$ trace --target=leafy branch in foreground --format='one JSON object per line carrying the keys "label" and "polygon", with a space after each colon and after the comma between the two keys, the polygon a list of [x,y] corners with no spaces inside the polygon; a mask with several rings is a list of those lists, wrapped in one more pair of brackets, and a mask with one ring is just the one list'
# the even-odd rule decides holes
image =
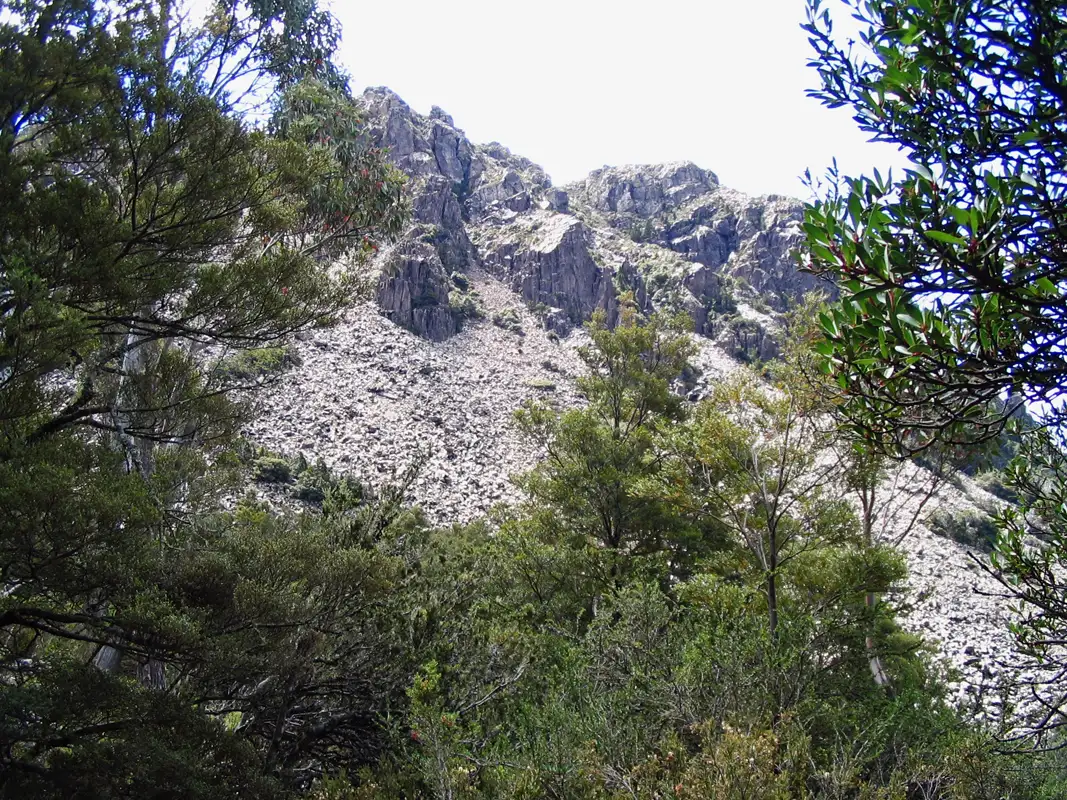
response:
{"label": "leafy branch in foreground", "polygon": [[842,300],[820,318],[825,339],[819,348],[839,388],[844,413],[865,435],[905,452],[915,452],[938,440],[964,443],[996,437],[1021,404],[1037,402],[1058,420],[1067,383],[1067,178],[1061,166],[1067,161],[1067,79],[1062,58],[1067,26],[1058,3],[1008,3],[983,0],[847,0],[843,3],[861,23],[859,42],[846,43],[834,33],[833,16],[821,0],[809,0],[807,24],[822,85],[811,93],[830,107],[850,106],[862,131],[904,148],[914,164],[904,177],[833,178],[830,194],[806,209],[807,268],[839,284]]}

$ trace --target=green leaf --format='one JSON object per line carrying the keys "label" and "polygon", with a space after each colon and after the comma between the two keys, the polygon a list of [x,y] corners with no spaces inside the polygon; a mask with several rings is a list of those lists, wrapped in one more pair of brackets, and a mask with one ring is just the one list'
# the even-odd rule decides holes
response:
{"label": "green leaf", "polygon": [[881,287],[875,287],[871,288],[865,289],[851,296],[849,299],[852,303],[860,304],[870,299],[876,298],[880,295],[884,294],[885,290]]}
{"label": "green leaf", "polygon": [[825,230],[817,225],[809,222],[805,222],[801,224],[809,239],[809,244],[815,242],[828,242],[829,240]]}
{"label": "green leaf", "polygon": [[833,355],[836,349],[835,344],[828,340],[823,339],[815,343],[813,347],[814,350],[821,355],[828,356]]}
{"label": "green leaf", "polygon": [[911,328],[920,329],[923,323],[922,319],[921,312],[914,312],[909,310],[900,312],[898,314],[899,319]]}
{"label": "green leaf", "polygon": [[840,335],[835,321],[832,317],[825,313],[820,313],[819,317],[819,321],[822,328],[831,338],[836,338]]}
{"label": "green leaf", "polygon": [[930,182],[934,182],[934,177],[931,171],[926,167],[920,164],[913,164],[908,171]]}
{"label": "green leaf", "polygon": [[862,203],[858,194],[854,193],[849,195],[848,204],[848,215],[854,224],[858,224],[862,214]]}
{"label": "green leaf", "polygon": [[923,232],[927,238],[944,243],[960,246],[966,246],[966,241],[960,237],[943,231],[932,230]]}

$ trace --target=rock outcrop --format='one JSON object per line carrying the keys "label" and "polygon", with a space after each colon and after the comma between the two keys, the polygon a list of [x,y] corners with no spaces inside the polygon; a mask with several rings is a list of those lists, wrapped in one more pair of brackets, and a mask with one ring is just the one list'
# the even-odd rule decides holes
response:
{"label": "rock outcrop", "polygon": [[482,226],[476,234],[484,265],[489,272],[502,279],[531,306],[559,309],[571,323],[578,324],[588,319],[597,308],[605,311],[611,324],[614,320],[617,300],[612,271],[599,266],[593,256],[593,239],[581,221],[572,216],[545,211],[540,211],[499,226]]}
{"label": "rock outcrop", "polygon": [[450,280],[436,251],[428,243],[408,242],[399,246],[387,255],[379,277],[377,296],[378,303],[384,314],[397,324],[432,341],[445,341],[459,329],[449,302]]}
{"label": "rock outcrop", "polygon": [[[799,202],[776,197],[752,198],[722,187],[716,175],[689,162],[601,169],[565,189],[555,188],[542,168],[497,143],[472,144],[447,113],[434,106],[429,115],[419,115],[387,88],[372,88],[362,95],[373,135],[410,179],[414,226],[405,239],[431,243],[443,268],[450,273],[481,265],[506,282],[530,306],[540,310],[548,325],[562,333],[601,308],[612,320],[621,292],[631,292],[643,309],[683,311],[692,318],[695,332],[712,337],[733,336],[733,347],[750,359],[767,357],[775,351],[775,313],[783,311],[817,284],[812,277],[798,272],[790,255],[801,239]],[[410,325],[394,294],[379,298],[389,316],[410,330],[423,331],[424,325]],[[443,308],[446,296],[439,292],[427,307],[442,305],[442,312],[423,311],[421,316],[434,320],[434,336],[448,335]],[[765,312],[757,320],[746,308]]]}
{"label": "rock outcrop", "polygon": [[753,198],[720,186],[717,176],[685,161],[669,164],[607,168],[592,172],[588,178],[566,188],[575,206],[586,208],[598,221],[628,233],[632,238],[667,248],[706,268],[706,273],[695,272],[687,285],[697,298],[711,299],[723,290],[708,291],[710,278],[727,279],[738,299],[758,300],[778,312],[786,310],[807,292],[817,289],[832,291],[828,286],[797,270],[792,254],[803,239],[801,202],[776,196]]}

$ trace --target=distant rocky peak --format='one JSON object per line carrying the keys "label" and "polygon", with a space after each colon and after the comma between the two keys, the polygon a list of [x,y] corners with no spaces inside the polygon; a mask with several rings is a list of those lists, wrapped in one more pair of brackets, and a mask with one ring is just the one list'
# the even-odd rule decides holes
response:
{"label": "distant rocky peak", "polygon": [[607,167],[592,171],[587,178],[568,187],[568,191],[596,210],[604,212],[631,214],[646,218],[654,217],[672,209],[679,208],[692,199],[718,189],[719,181],[715,174],[687,161],[645,165],[632,165],[617,167]]}
{"label": "distant rocky peak", "polygon": [[361,100],[367,112],[372,133],[381,145],[388,148],[393,161],[412,176],[442,175],[460,185],[470,182],[473,147],[462,130],[455,128],[452,118],[436,105],[429,116],[419,115],[393,91],[385,87],[371,87],[363,93]]}

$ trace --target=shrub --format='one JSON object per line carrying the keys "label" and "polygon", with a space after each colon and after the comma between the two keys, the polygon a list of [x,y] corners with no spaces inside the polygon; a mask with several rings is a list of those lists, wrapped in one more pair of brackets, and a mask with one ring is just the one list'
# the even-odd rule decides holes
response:
{"label": "shrub", "polygon": [[300,362],[299,356],[289,346],[275,346],[242,351],[223,360],[216,369],[217,373],[224,378],[237,381],[248,381],[269,375],[275,375],[292,366],[299,366]]}
{"label": "shrub", "polygon": [[1004,473],[998,470],[989,470],[978,474],[975,478],[975,482],[980,488],[1001,499],[1011,503],[1016,503],[1018,500],[1018,495],[1016,491],[1008,486],[1004,482]]}
{"label": "shrub", "polygon": [[494,314],[492,318],[493,324],[503,329],[521,336],[524,332],[521,325],[521,321],[517,310],[513,308],[508,308]]}
{"label": "shrub", "polygon": [[253,464],[254,480],[265,483],[289,483],[292,478],[292,469],[290,463],[285,459],[277,456],[265,455],[258,458]]}
{"label": "shrub", "polygon": [[301,468],[297,470],[296,483],[292,491],[294,498],[303,502],[313,504],[321,504],[325,498],[327,492],[336,481],[325,463],[321,458],[317,460],[314,466],[309,466],[301,453]]}
{"label": "shrub", "polygon": [[476,292],[460,291],[462,292],[452,292],[449,296],[449,305],[454,318],[460,328],[466,321],[484,318],[484,311]]}
{"label": "shrub", "polygon": [[953,512],[948,510],[938,510],[931,516],[929,524],[930,530],[937,535],[948,538],[968,546],[987,551],[991,551],[997,539],[997,528],[993,519],[985,514],[972,511]]}
{"label": "shrub", "polygon": [[447,234],[440,226],[434,225],[420,226],[419,240],[424,243],[436,246],[443,242],[447,238]]}

